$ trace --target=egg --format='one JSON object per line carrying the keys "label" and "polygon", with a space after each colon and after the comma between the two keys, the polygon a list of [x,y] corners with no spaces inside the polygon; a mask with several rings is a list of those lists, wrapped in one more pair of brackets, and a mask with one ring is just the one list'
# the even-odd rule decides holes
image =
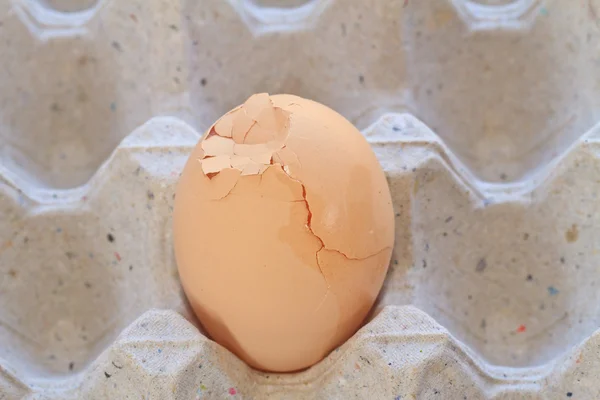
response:
{"label": "egg", "polygon": [[297,371],[315,364],[354,334],[363,322],[380,291],[390,260],[394,238],[394,217],[391,197],[385,176],[368,142],[352,124],[333,110],[319,103],[291,95],[256,94],[221,118],[209,129],[190,155],[177,187],[174,214],[174,248],[181,281],[192,308],[210,337],[256,369],[280,372]]}

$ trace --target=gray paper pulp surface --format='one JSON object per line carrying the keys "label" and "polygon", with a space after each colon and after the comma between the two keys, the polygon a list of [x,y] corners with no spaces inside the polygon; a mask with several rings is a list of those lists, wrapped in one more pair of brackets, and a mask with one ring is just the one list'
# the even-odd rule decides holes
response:
{"label": "gray paper pulp surface", "polygon": [[[89,0],[0,0],[0,54],[4,54],[0,89],[0,399],[320,399],[324,398],[425,399],[600,399],[600,345],[599,244],[600,133],[597,128],[599,5],[594,1],[454,1],[328,0],[276,2],[261,0],[143,1]],[[389,179],[396,215],[396,243],[390,271],[371,319],[356,335],[313,368],[297,374],[281,375],[256,372],[198,331],[181,290],[172,251],[171,222],[174,188],[189,152],[210,123],[254,92],[289,92],[320,101],[336,109],[364,131]]]}

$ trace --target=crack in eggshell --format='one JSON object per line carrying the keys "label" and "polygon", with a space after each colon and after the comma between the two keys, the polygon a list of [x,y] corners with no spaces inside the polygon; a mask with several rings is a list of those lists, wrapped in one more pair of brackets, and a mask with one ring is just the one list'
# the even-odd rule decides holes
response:
{"label": "crack in eggshell", "polygon": [[282,148],[273,154],[273,162],[283,165],[284,167],[297,166],[298,168],[302,168],[302,165],[299,160],[297,155],[292,150],[285,146],[282,147]]}
{"label": "crack in eggshell", "polygon": [[[363,262],[377,258],[384,253],[392,251],[392,247],[386,247],[380,250],[375,253],[363,258],[352,258],[340,251],[334,249],[330,249],[325,246],[321,238],[320,238],[309,228],[310,233],[314,236],[321,242],[322,246],[319,250],[316,251],[316,255],[317,265],[324,280],[327,285],[327,289],[321,301],[314,311],[316,313],[323,305],[331,292],[336,299],[336,300],[340,301],[335,289],[330,284],[327,276],[335,273],[327,268],[327,263],[321,260],[325,255],[336,254],[344,258],[346,262]],[[336,331],[336,336],[340,331],[339,325]],[[308,203],[305,199],[304,201],[308,210]],[[339,287],[337,291],[339,292]]]}
{"label": "crack in eggshell", "polygon": [[[363,261],[376,256],[387,250],[391,249],[391,246],[386,246],[375,251],[370,253],[363,257],[351,257],[341,250],[333,247],[329,247],[325,245],[324,240],[317,235],[313,230],[311,224],[310,230],[312,234],[319,239],[324,246],[321,250],[325,250],[337,253],[344,257],[345,259],[353,261]],[[308,196],[305,190],[304,197],[308,209],[309,205]],[[311,215],[312,218],[312,212]]]}
{"label": "crack in eggshell", "polygon": [[[315,233],[312,227],[312,220],[313,216],[307,196],[306,186],[300,181],[292,176],[281,166],[287,176],[292,180],[300,184],[302,188],[302,198],[306,208],[307,216],[306,228],[319,242],[321,247],[316,251],[315,256],[317,266],[327,286],[327,290],[321,303],[324,303],[332,286],[327,278],[327,276],[325,268],[320,261],[320,253],[324,251],[338,254],[349,261],[364,261],[378,256],[383,252],[392,250],[389,246],[379,250],[374,253],[362,258],[354,258],[350,257],[340,250],[327,247],[322,238]],[[319,307],[317,307],[316,312]]]}
{"label": "crack in eggshell", "polygon": [[316,251],[315,256],[316,263],[327,285],[327,290],[331,289],[331,285],[326,277],[325,272],[319,261],[318,253],[326,247],[322,239],[317,235],[315,233],[312,228],[311,224],[312,220],[312,213],[308,202],[306,196],[306,189],[303,183],[300,182],[302,189],[302,195],[307,212],[307,218],[306,227],[311,234],[320,242],[321,247]]}
{"label": "crack in eggshell", "polygon": [[305,203],[308,214],[306,226],[313,236],[314,236],[318,239],[322,246],[317,252],[317,256],[320,251],[325,250],[337,253],[342,256],[348,260],[357,261],[362,261],[374,257],[387,250],[391,250],[391,246],[387,246],[374,252],[365,257],[351,257],[346,254],[342,251],[338,249],[327,247],[324,242],[322,238],[315,233],[312,228],[312,219],[313,215],[308,201],[306,188],[302,181],[297,179],[292,176],[282,167],[287,176],[291,179],[297,182],[301,185],[303,191],[302,194],[304,203]]}
{"label": "crack in eggshell", "polygon": [[328,287],[326,292],[322,300],[321,301],[318,305],[313,312],[315,313],[319,311],[319,310],[323,305],[327,299],[329,294],[331,291],[330,287]]}
{"label": "crack in eggshell", "polygon": [[324,248],[320,250],[326,251],[332,253],[336,253],[344,258],[349,261],[364,261],[377,257],[383,253],[387,251],[391,251],[393,247],[385,247],[378,251],[365,257],[357,258],[353,258],[348,256],[342,252],[338,250],[328,248],[324,247]]}
{"label": "crack in eggshell", "polygon": [[211,184],[209,186],[209,195],[211,201],[218,201],[223,199],[229,195],[235,188],[238,183],[241,172],[236,169],[229,168],[224,170],[220,173],[216,174],[211,180]]}
{"label": "crack in eggshell", "polygon": [[[380,171],[377,160],[368,143],[356,128],[342,116],[317,103],[287,95],[270,96],[274,104],[291,112],[291,131],[285,145],[296,153],[304,165],[300,168],[291,168],[290,174],[304,183],[307,187],[307,198],[314,214],[313,230],[324,240],[328,247],[338,250],[353,258],[367,257],[393,243],[393,215],[391,211],[391,199],[384,174]],[[301,103],[301,105],[291,107],[290,103]]]}
{"label": "crack in eggshell", "polygon": [[[291,113],[273,105],[269,95],[264,93],[252,96],[242,105],[224,116],[211,128],[210,132],[215,134],[204,139],[201,146],[205,156],[200,160],[204,174],[213,174],[212,179],[226,171],[238,170],[237,176],[227,171],[226,183],[228,189],[215,200],[222,200],[235,191],[242,176],[261,175],[258,184],[262,184],[262,176],[272,165],[281,168],[287,178],[299,184],[302,189],[301,200],[291,200],[296,203],[302,201],[305,205],[307,213],[306,229],[318,240],[320,246],[315,255],[316,264],[327,285],[324,302],[331,288],[324,269],[319,260],[319,253],[323,251],[335,252],[348,260],[359,261],[369,259],[390,248],[383,248],[366,257],[352,258],[341,250],[329,247],[313,230],[312,223],[313,216],[304,183],[293,176],[291,168],[302,168],[297,154],[284,145],[289,132]],[[232,183],[233,176],[237,180]]]}

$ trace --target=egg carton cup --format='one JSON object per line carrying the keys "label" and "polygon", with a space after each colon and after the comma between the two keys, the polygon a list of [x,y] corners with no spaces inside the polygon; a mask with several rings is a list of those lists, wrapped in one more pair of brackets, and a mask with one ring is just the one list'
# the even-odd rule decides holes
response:
{"label": "egg carton cup", "polygon": [[364,131],[388,177],[396,212],[396,243],[389,274],[370,321],[358,333],[313,368],[294,374],[269,374],[253,370],[221,346],[204,336],[189,311],[179,282],[172,249],[171,218],[175,185],[187,157],[201,136],[179,118],[154,117],[125,139],[86,185],[74,190],[52,193],[20,182],[7,170],[3,170],[0,203],[2,211],[1,237],[10,239],[1,244],[0,393],[7,399],[105,399],[128,398],[162,399],[227,398],[365,398],[390,399],[455,398],[482,399],[561,398],[570,393],[577,398],[590,399],[600,397],[600,366],[598,326],[599,306],[596,289],[598,202],[595,198],[600,178],[599,130],[592,130],[551,167],[523,186],[485,187],[474,181],[440,139],[410,114],[389,114]]}

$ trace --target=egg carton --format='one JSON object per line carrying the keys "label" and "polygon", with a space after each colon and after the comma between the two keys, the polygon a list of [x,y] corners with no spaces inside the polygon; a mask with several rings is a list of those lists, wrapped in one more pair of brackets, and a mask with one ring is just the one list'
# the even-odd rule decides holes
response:
{"label": "egg carton", "polygon": [[[597,55],[600,7],[596,0],[577,3],[555,0],[400,0],[293,0],[275,3],[265,0],[130,0],[0,0],[0,51],[4,58],[0,84],[0,209],[0,399],[374,398],[379,399],[442,398],[447,399],[600,398],[600,361],[596,331],[600,325],[596,283],[599,253],[595,239],[599,223],[598,102]],[[396,214],[396,245],[388,277],[370,320],[356,335],[311,369],[295,374],[265,374],[251,369],[203,334],[184,300],[172,252],[171,221],[174,187],[186,159],[207,125],[255,92],[289,92],[317,100],[341,112],[364,131],[388,177]]]}
{"label": "egg carton", "polygon": [[559,398],[570,393],[577,398],[597,398],[600,392],[596,379],[600,370],[597,299],[595,233],[600,213],[595,199],[600,162],[598,155],[600,131],[592,131],[549,169],[525,187],[481,189],[436,135],[411,115],[388,114],[365,132],[388,176],[396,211],[396,245],[390,270],[372,320],[353,337],[316,366],[298,374],[268,374],[252,370],[225,349],[205,337],[193,323],[177,278],[170,227],[175,182],[199,136],[193,128],[176,118],[160,117],[150,120],[126,138],[84,187],[54,194],[19,186],[2,171],[2,237],[10,239],[2,244],[2,317],[0,333],[2,360],[0,391],[7,399],[105,399],[128,398],[165,399],[216,398],[470,398]]}

